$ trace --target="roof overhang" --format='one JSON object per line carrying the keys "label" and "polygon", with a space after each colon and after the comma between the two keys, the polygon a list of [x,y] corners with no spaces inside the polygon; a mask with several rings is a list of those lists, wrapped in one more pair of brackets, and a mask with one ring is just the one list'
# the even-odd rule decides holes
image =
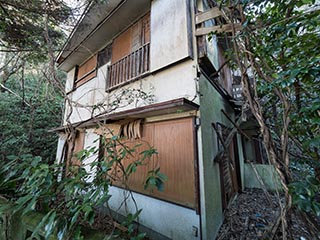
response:
{"label": "roof overhang", "polygon": [[150,8],[150,0],[137,0],[133,1],[127,0],[110,0],[108,1],[99,1],[99,3],[93,3],[89,5],[79,22],[71,34],[57,58],[58,67],[64,71],[70,71],[75,65],[79,65],[102,48],[123,30],[132,24],[138,17],[147,12]]}
{"label": "roof overhang", "polygon": [[[126,119],[139,119],[176,113],[181,113],[198,109],[199,105],[192,102],[184,98],[181,98],[163,102],[149,105],[128,110],[115,113],[103,114],[103,113],[95,117],[85,121],[72,124],[72,127],[76,128],[80,128],[91,127],[95,126],[99,123],[111,122]],[[65,132],[68,128],[68,126],[62,126],[51,130],[51,132]]]}

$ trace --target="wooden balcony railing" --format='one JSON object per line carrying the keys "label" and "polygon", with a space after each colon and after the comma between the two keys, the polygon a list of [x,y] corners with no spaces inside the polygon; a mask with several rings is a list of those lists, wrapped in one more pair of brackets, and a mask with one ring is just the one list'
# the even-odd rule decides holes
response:
{"label": "wooden balcony railing", "polygon": [[149,59],[149,55],[150,43],[147,43],[135,51],[124,57],[118,61],[108,67],[107,91],[109,90],[123,84],[131,81],[140,77],[149,72],[150,66]]}

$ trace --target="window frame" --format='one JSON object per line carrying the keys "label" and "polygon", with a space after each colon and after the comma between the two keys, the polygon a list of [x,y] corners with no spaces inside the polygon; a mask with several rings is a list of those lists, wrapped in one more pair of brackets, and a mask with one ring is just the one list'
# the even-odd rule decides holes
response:
{"label": "window frame", "polygon": [[[74,78],[74,89],[78,88],[79,87],[88,82],[97,76],[98,62],[98,54],[96,54],[92,56],[79,66],[80,65],[76,65],[75,73]],[[79,70],[80,72],[81,68],[87,66],[85,65],[90,63],[90,61],[93,61],[94,63],[92,68],[89,68],[89,71],[85,71],[85,72],[79,79]]]}

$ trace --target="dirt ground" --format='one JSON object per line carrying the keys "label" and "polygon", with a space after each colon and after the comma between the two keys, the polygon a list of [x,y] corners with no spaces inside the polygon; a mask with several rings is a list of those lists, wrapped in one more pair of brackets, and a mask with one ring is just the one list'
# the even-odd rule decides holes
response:
{"label": "dirt ground", "polygon": [[[235,199],[231,203],[225,213],[225,219],[217,237],[218,240],[231,240],[268,239],[272,239],[272,233],[270,236],[270,233],[279,219],[279,197],[274,193],[265,194],[261,189],[246,189],[241,193],[239,193]],[[301,240],[309,240],[320,239],[320,231],[315,229],[313,224],[311,224],[302,214],[295,210],[290,213],[287,233],[288,235],[288,239]],[[273,239],[282,239],[280,231],[274,231]],[[319,223],[319,218],[313,217],[314,222]]]}

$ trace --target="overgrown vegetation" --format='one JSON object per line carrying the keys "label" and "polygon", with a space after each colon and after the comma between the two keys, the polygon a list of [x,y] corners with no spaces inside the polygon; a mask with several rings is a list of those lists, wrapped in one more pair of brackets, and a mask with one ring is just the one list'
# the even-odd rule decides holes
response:
{"label": "overgrown vegetation", "polygon": [[[31,1],[0,0],[0,50],[6,54],[1,58],[0,87],[0,118],[1,134],[0,159],[1,163],[0,180],[0,193],[15,202],[14,211],[22,209],[24,214],[36,209],[46,214],[34,234],[43,226],[46,230],[46,237],[55,232],[59,239],[70,238],[82,239],[81,226],[95,222],[96,208],[107,203],[110,197],[108,190],[112,180],[108,174],[115,163],[119,164],[137,148],[122,147],[122,154],[115,154],[114,147],[122,142],[116,137],[106,141],[106,161],[96,161],[90,166],[83,165],[73,170],[76,174],[61,178],[61,166],[53,163],[55,156],[56,137],[47,133],[48,129],[60,125],[61,107],[63,101],[68,100],[63,91],[62,83],[63,76],[57,73],[53,64],[55,54],[65,39],[65,35],[60,29],[61,24],[66,24],[72,17],[72,10],[60,0],[50,1],[35,0]],[[286,197],[285,203],[280,202],[282,211],[283,238],[286,238],[286,215],[291,207],[291,202],[300,209],[309,213],[320,214],[319,198],[320,164],[320,61],[319,28],[320,16],[319,7],[315,0],[291,1],[280,0],[258,1],[246,1],[220,1],[221,7],[228,6],[231,11],[226,13],[228,23],[241,24],[242,29],[220,37],[230,39],[229,59],[235,69],[240,70],[242,84],[246,100],[243,111],[250,109],[260,126],[261,134],[269,160],[276,168],[281,177]],[[156,152],[151,148],[126,167],[122,166],[123,174],[127,177]],[[157,168],[149,173],[145,183],[162,189],[165,178]],[[137,209],[136,214],[130,214],[123,224],[128,229],[127,234],[133,236],[134,229],[132,224],[142,209]],[[97,154],[98,149],[93,148],[82,151],[78,157],[81,161],[92,154]],[[99,168],[92,182],[87,181],[91,176],[87,169]],[[292,177],[293,165],[299,177]],[[113,231],[115,238],[119,232]],[[144,236],[137,234],[137,239]],[[35,69],[42,69],[38,73]]]}
{"label": "overgrown vegetation", "polygon": [[[285,203],[280,203],[281,209],[282,229],[283,239],[287,239],[286,226],[286,215],[290,209],[293,195],[293,203],[298,205],[301,209],[311,211],[318,215],[318,202],[314,201],[315,189],[318,189],[319,171],[320,153],[319,149],[320,131],[320,107],[319,103],[320,85],[320,60],[319,37],[320,9],[315,0],[297,1],[260,1],[220,1],[221,7],[228,6],[230,10],[224,13],[228,23],[234,24],[231,33],[221,36],[230,39],[229,59],[235,69],[239,70],[245,98],[243,113],[249,108],[260,126],[261,135],[268,157],[269,162],[275,166],[282,180],[282,186],[286,196]],[[314,170],[305,182],[293,183],[290,165],[293,161],[309,164]],[[288,186],[291,182],[292,186],[290,194]],[[236,29],[240,23],[241,31]],[[301,191],[303,185],[304,191]]]}
{"label": "overgrown vegetation", "polygon": [[[66,165],[53,164],[49,164],[43,161],[41,157],[36,157],[30,154],[25,154],[17,156],[8,156],[9,162],[1,168],[0,174],[1,178],[0,191],[0,195],[9,197],[15,204],[1,205],[0,212],[10,211],[11,213],[22,211],[22,214],[27,214],[36,210],[43,213],[44,217],[33,232],[32,237],[37,236],[40,230],[45,229],[45,239],[47,239],[53,234],[59,239],[83,239],[83,234],[82,229],[86,226],[92,226],[97,220],[98,208],[108,208],[108,200],[112,197],[109,193],[109,189],[115,181],[129,191],[129,198],[134,198],[130,193],[130,189],[127,184],[131,174],[135,172],[139,166],[146,165],[152,156],[158,152],[150,146],[145,150],[137,154],[137,148],[141,147],[141,144],[130,147],[117,136],[107,139],[103,138],[104,146],[103,150],[94,147],[82,150],[74,155],[82,163],[78,166],[75,165],[68,167],[66,176],[62,176],[62,169]],[[126,220],[121,225],[125,228],[116,228],[117,224],[113,220],[112,215],[108,215],[109,220],[112,227],[106,234],[111,239],[122,237],[133,239],[141,239],[146,235],[137,232],[134,223],[142,210],[136,206],[136,213],[128,213]],[[165,176],[160,173],[158,168],[150,171],[145,183],[145,188],[152,187],[162,190]],[[105,153],[104,157],[100,159],[96,159],[91,163],[84,162],[88,157],[95,156],[101,156],[101,150]],[[100,169],[93,174],[89,169]]]}
{"label": "overgrown vegetation", "polygon": [[48,131],[52,128],[60,125],[63,102],[62,97],[47,81],[41,73],[41,66],[38,66],[38,71],[28,69],[21,80],[21,75],[14,75],[7,81],[6,85],[12,92],[7,91],[0,93],[0,126],[2,130],[0,134],[0,139],[1,143],[0,150],[0,159],[2,163],[6,161],[8,156],[13,155],[31,154],[34,156],[40,156],[48,162],[54,163],[57,137],[54,133],[49,134]]}

